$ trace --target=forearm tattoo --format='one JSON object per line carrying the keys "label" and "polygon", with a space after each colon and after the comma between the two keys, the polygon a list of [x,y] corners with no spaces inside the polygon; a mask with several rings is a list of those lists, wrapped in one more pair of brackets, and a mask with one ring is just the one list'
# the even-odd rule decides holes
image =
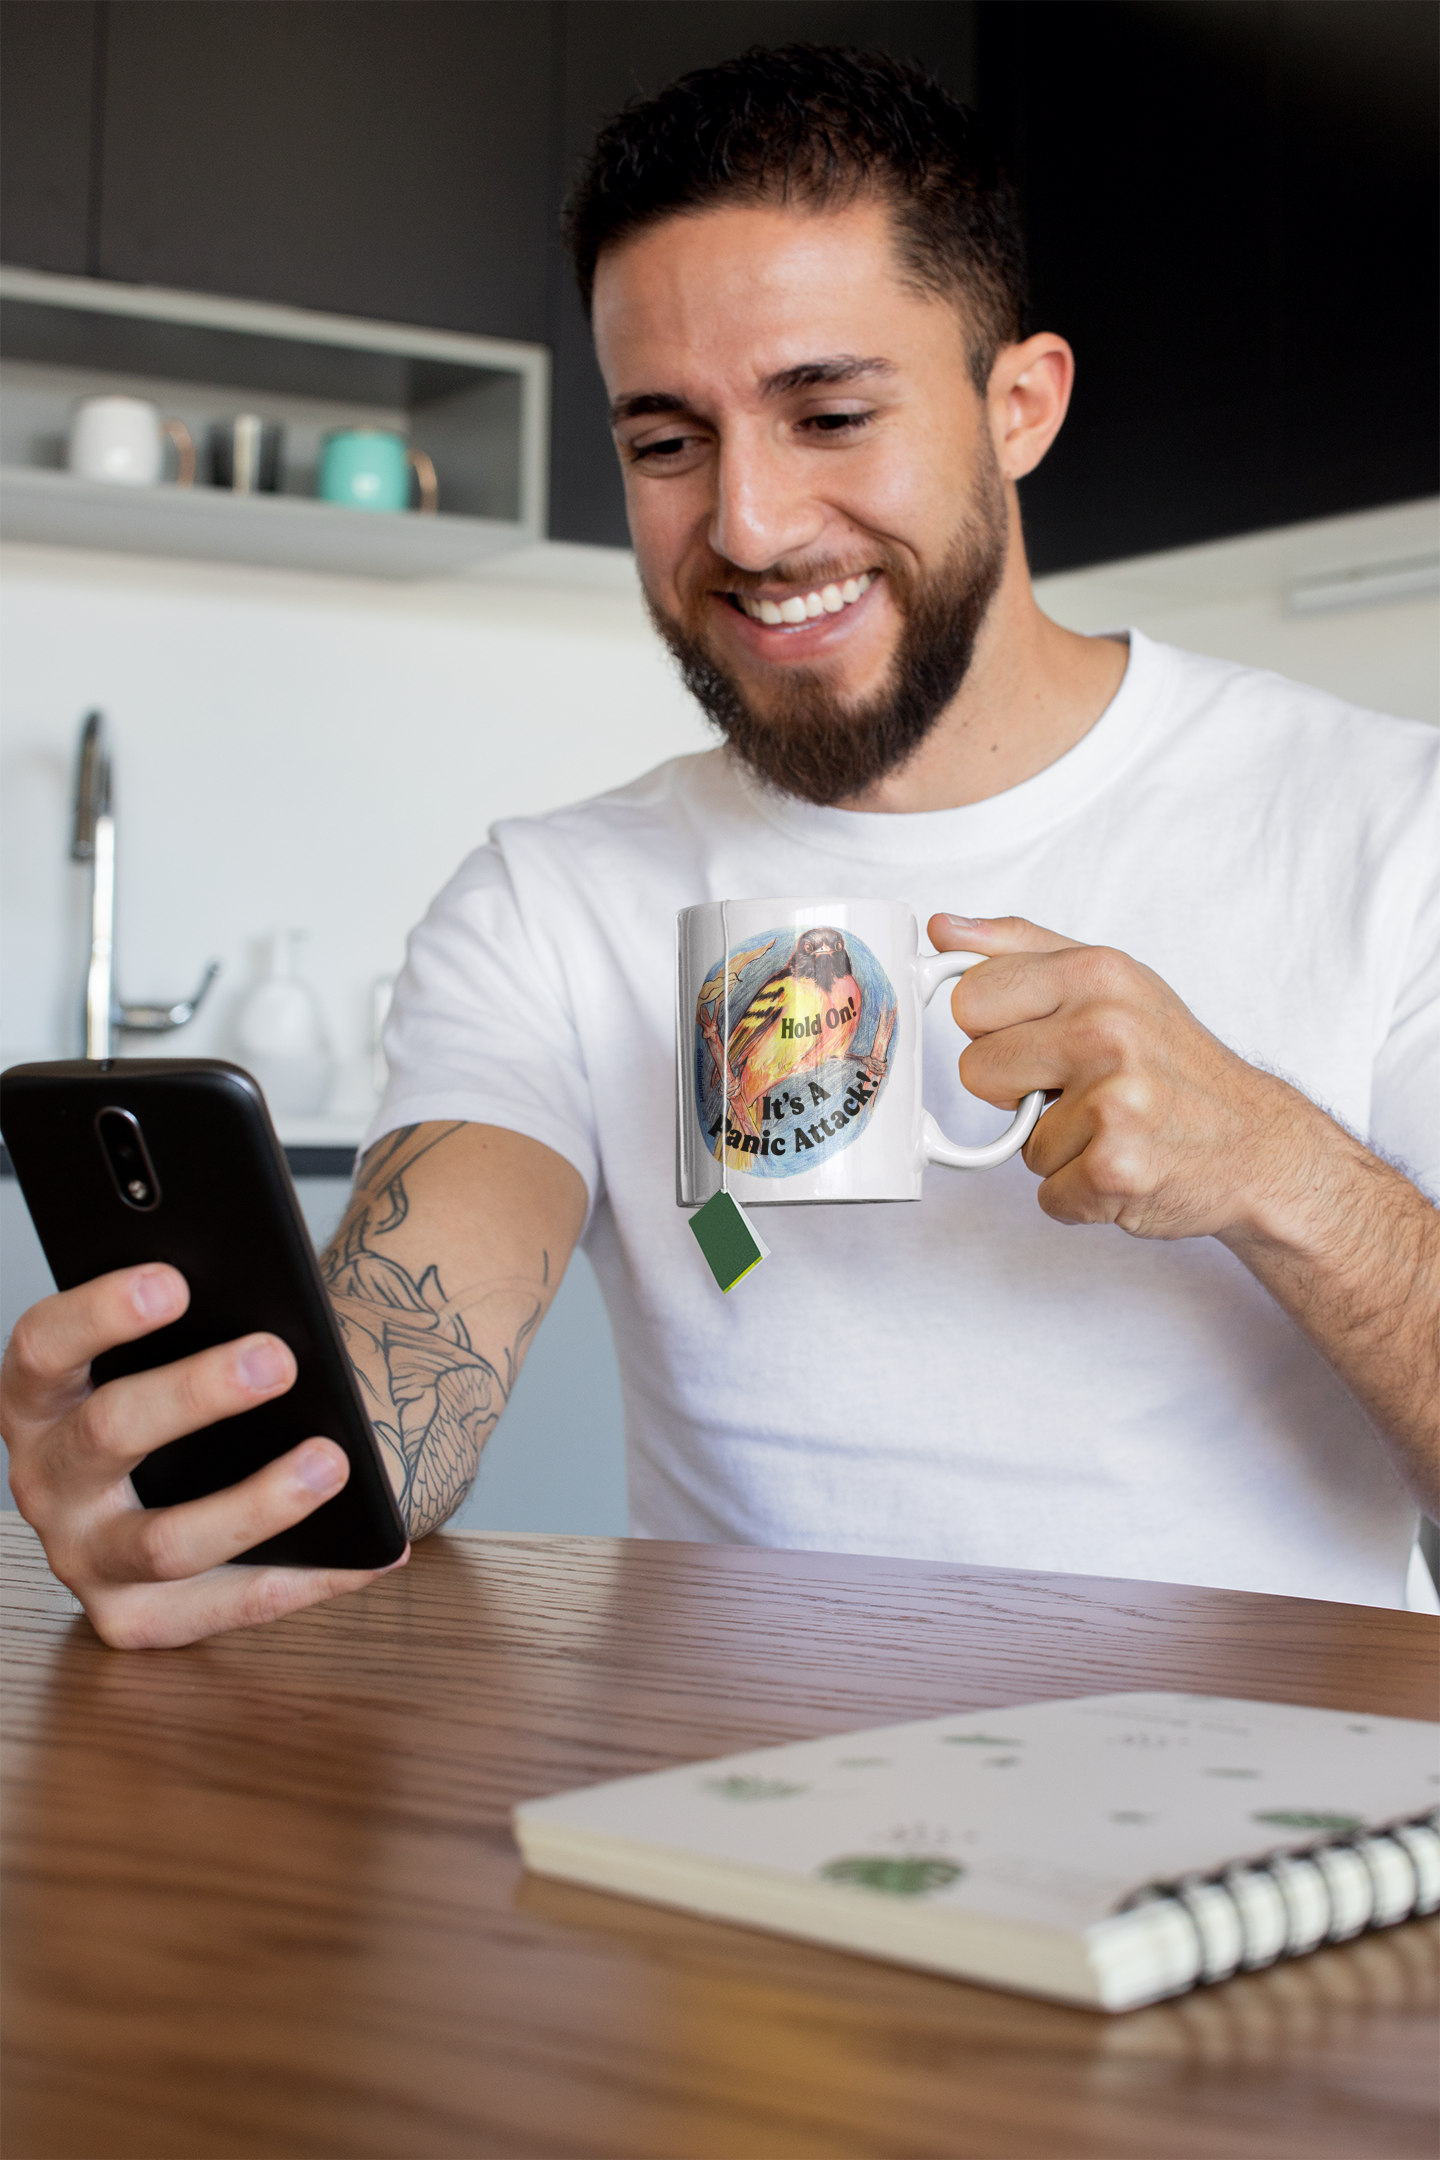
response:
{"label": "forearm tattoo", "polygon": [[549,1282],[548,1253],[542,1253],[540,1284],[513,1279],[477,1285],[449,1298],[433,1263],[418,1278],[376,1244],[400,1230],[409,1212],[405,1175],[423,1155],[461,1127],[453,1125],[419,1140],[414,1126],[390,1134],[366,1155],[346,1214],[320,1265],[383,1452],[392,1464],[402,1514],[413,1538],[430,1533],[459,1509],[475,1478],[481,1451],[499,1419],[546,1305]]}

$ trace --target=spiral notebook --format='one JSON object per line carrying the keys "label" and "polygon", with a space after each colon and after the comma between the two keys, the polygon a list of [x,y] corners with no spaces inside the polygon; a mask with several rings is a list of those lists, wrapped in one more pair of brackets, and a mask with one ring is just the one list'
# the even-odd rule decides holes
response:
{"label": "spiral notebook", "polygon": [[1250,1701],[1155,1693],[1123,1693],[944,1717],[758,1750],[528,1802],[514,1810],[515,1835],[531,1871],[920,1967],[1117,2012],[1440,1907],[1440,1727],[1428,1723]]}

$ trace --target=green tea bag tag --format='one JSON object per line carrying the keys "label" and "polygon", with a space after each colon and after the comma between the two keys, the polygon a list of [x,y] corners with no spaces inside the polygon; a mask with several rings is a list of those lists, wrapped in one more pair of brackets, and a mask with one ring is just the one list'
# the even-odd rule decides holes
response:
{"label": "green tea bag tag", "polygon": [[690,1219],[690,1226],[720,1289],[727,1294],[771,1252],[750,1222],[742,1206],[727,1190],[715,1193]]}

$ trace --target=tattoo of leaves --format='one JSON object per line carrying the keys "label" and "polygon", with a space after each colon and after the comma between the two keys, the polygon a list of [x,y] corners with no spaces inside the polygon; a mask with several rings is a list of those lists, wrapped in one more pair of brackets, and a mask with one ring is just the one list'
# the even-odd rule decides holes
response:
{"label": "tattoo of leaves", "polygon": [[[388,1136],[365,1158],[350,1207],[321,1264],[342,1331],[372,1408],[372,1422],[383,1451],[394,1466],[402,1515],[415,1538],[438,1527],[461,1505],[473,1482],[482,1451],[512,1390],[544,1305],[531,1289],[512,1284],[495,1286],[478,1302],[467,1293],[458,1301],[485,1316],[487,1338],[504,1340],[504,1376],[474,1346],[458,1304],[448,1299],[433,1263],[417,1280],[397,1259],[376,1251],[371,1241],[399,1229],[409,1213],[404,1174],[429,1150],[460,1128],[454,1125],[423,1141],[412,1126]],[[359,1360],[366,1346],[383,1359],[390,1401],[386,1405]],[[550,1267],[545,1253],[543,1282],[548,1288]],[[380,1414],[393,1406],[393,1420]]]}

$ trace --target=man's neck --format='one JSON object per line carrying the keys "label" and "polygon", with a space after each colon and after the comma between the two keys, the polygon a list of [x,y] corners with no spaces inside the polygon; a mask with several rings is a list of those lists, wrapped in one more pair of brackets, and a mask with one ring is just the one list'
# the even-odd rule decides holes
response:
{"label": "man's neck", "polygon": [[1072,748],[1094,725],[1118,692],[1127,664],[1127,648],[1119,639],[1080,636],[1046,618],[1035,600],[1015,510],[1006,569],[978,637],[974,656],[959,693],[911,758],[861,795],[848,799],[840,807],[865,812],[910,813],[962,807],[1002,793],[1039,773]]}

